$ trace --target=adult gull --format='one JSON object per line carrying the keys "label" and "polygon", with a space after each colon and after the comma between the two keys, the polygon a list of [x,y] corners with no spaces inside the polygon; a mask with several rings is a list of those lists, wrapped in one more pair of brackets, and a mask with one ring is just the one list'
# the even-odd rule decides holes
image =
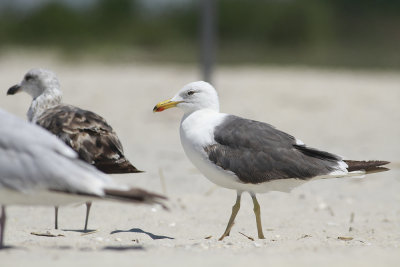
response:
{"label": "adult gull", "polygon": [[187,156],[196,167],[212,182],[220,186],[238,191],[237,196],[228,224],[225,231],[219,240],[223,239],[228,236],[240,207],[241,194],[246,191],[250,193],[253,201],[259,239],[264,239],[261,222],[260,207],[255,194],[273,191],[289,192],[295,187],[314,179],[355,176],[376,172],[389,170],[381,166],[390,163],[386,161],[363,161],[345,160],[334,154],[309,147],[291,135],[277,129],[269,124],[219,112],[219,99],[216,91],[211,84],[202,81],[198,81],[185,85],[172,99],[158,103],[154,108],[153,112],[159,112],[169,108],[176,107],[182,109],[184,113],[180,126],[180,137],[183,148]]}
{"label": "adult gull", "polygon": [[0,248],[4,248],[3,243],[6,218],[5,209],[7,205],[60,205],[79,202],[104,199],[122,201],[133,203],[160,203],[165,197],[144,190],[117,184],[107,175],[99,171],[94,167],[79,159],[77,153],[67,146],[56,137],[43,129],[31,123],[26,122],[0,109],[0,203],[1,207],[0,230]]}
{"label": "adult gull", "polygon": [[[8,95],[13,95],[19,92],[25,92],[32,96],[33,99],[27,114],[28,120],[37,124],[46,129],[60,138],[69,146],[76,151],[81,159],[93,165],[98,169],[108,174],[127,173],[136,173],[141,171],[134,167],[124,155],[123,147],[117,135],[111,126],[107,123],[105,119],[93,112],[62,103],[62,92],[60,89],[60,84],[56,76],[52,71],[43,69],[31,69],[24,77],[20,83],[13,86],[7,92]],[[87,230],[91,202],[86,203],[87,208],[84,229]],[[58,207],[55,208],[55,228],[58,229]]]}

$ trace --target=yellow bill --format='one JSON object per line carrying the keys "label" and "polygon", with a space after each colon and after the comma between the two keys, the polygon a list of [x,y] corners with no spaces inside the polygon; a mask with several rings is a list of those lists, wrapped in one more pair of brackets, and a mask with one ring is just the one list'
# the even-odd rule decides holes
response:
{"label": "yellow bill", "polygon": [[170,99],[165,101],[160,102],[153,108],[153,112],[160,112],[173,107],[177,107],[175,106],[183,101],[171,101]]}

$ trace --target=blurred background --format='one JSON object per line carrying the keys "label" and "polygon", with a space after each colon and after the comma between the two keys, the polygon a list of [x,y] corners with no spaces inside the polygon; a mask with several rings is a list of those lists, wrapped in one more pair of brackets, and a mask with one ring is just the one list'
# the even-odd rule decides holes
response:
{"label": "blurred background", "polygon": [[[139,0],[0,0],[0,85],[3,91],[21,80],[25,72],[34,67],[50,68],[59,76],[66,102],[94,111],[104,116],[117,131],[126,145],[128,155],[138,161],[138,169],[153,170],[157,178],[157,167],[171,169],[170,162],[164,159],[178,157],[188,163],[180,147],[178,129],[181,112],[165,112],[156,116],[150,112],[157,102],[173,96],[184,84],[201,79],[213,82],[219,92],[222,111],[270,123],[300,138],[306,143],[309,137],[311,145],[353,158],[369,157],[389,160],[398,162],[400,146],[397,140],[400,133],[400,75],[400,0]],[[31,100],[27,95],[14,97],[0,97],[0,106],[24,118]],[[152,150],[141,138],[142,134],[147,139],[154,137]],[[159,139],[159,131],[172,140],[168,144]],[[136,123],[127,123],[127,114]],[[154,158],[159,158],[158,166],[154,166]]]}
{"label": "blurred background", "polygon": [[[400,142],[400,0],[34,0],[0,0],[0,107],[25,119],[31,99],[26,93],[6,97],[7,89],[20,81],[30,68],[39,67],[52,69],[59,78],[65,102],[100,114],[110,123],[121,139],[127,158],[145,173],[134,175],[114,175],[116,180],[168,195],[171,205],[171,213],[156,212],[147,207],[128,207],[97,202],[93,207],[90,224],[107,230],[71,241],[72,233],[61,232],[67,237],[53,241],[49,247],[62,243],[67,247],[103,247],[95,238],[109,239],[111,230],[136,227],[152,233],[175,237],[164,245],[139,233],[123,233],[117,236],[129,246],[135,238],[147,248],[135,260],[159,261],[169,267],[179,259],[184,267],[194,259],[187,249],[192,244],[201,260],[211,262],[224,250],[219,264],[263,266],[267,263],[293,259],[287,266],[309,266],[311,257],[336,266],[373,266],[393,258],[399,267],[400,228]],[[215,238],[225,227],[235,196],[233,191],[215,186],[194,168],[182,150],[179,137],[179,124],[183,112],[173,109],[155,114],[151,111],[157,102],[171,98],[184,84],[201,79],[211,80],[218,90],[222,111],[271,124],[284,131],[292,134],[310,146],[341,155],[348,159],[375,159],[392,161],[392,171],[370,175],[364,179],[336,179],[313,181],[295,189],[291,194],[275,193],[259,195],[264,225],[268,238],[263,248],[255,248],[239,231],[251,235],[255,234],[251,199],[246,195],[228,246],[221,246]],[[28,246],[30,250],[12,250],[7,259],[16,262],[24,260],[42,267],[48,258],[61,259],[76,254],[99,261],[107,255],[112,255],[110,262],[132,262],[132,253],[107,254],[89,253],[85,250],[46,249],[43,239],[27,238],[31,229],[53,229],[53,209],[11,208],[6,239],[8,244]],[[80,230],[83,208],[62,208],[64,226]],[[351,242],[337,240],[338,235],[355,237]],[[42,250],[42,264],[38,264],[37,250]],[[154,257],[154,251],[159,251],[166,257]],[[349,228],[349,219],[354,212],[355,218]],[[213,235],[210,244],[205,235]],[[176,250],[184,252],[177,257]]]}
{"label": "blurred background", "polygon": [[1,0],[0,5],[0,53],[19,47],[44,50],[53,49],[70,59],[78,59],[84,56],[100,60],[127,61],[194,63],[199,61],[203,3],[210,2],[215,14],[216,60],[219,64],[239,64],[248,63],[255,64],[304,65],[355,68],[400,68],[400,1],[396,0],[237,0],[208,0],[204,1],[190,0],[38,0]]}
{"label": "blurred background", "polygon": [[[400,133],[400,77],[398,73],[400,66],[400,1],[394,0],[133,0],[0,0],[0,85],[3,91],[21,80],[23,74],[33,67],[49,68],[58,74],[66,102],[95,111],[108,119],[124,141],[128,155],[137,159],[139,169],[152,170],[157,178],[157,168],[173,169],[168,159],[178,157],[188,163],[180,147],[178,133],[180,112],[168,112],[155,116],[150,111],[157,102],[173,96],[184,84],[201,79],[212,81],[219,93],[222,111],[270,123],[300,138],[306,143],[308,137],[314,146],[353,158],[369,157],[389,160],[398,162],[400,147],[397,140]],[[23,117],[32,99],[25,95],[12,98],[0,97],[0,106]],[[153,148],[142,142],[141,135],[152,139]],[[168,144],[159,139],[159,131],[172,140]],[[126,114],[135,123],[127,123]],[[154,158],[159,158],[158,166],[154,166]]]}

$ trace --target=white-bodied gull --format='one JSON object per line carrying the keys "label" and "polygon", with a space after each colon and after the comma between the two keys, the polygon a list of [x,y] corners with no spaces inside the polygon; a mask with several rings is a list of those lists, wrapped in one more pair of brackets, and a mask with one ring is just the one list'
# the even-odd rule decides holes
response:
{"label": "white-bodied gull", "polygon": [[6,217],[5,206],[10,205],[60,205],[99,199],[105,199],[123,201],[135,203],[159,203],[165,197],[144,190],[117,184],[107,175],[99,171],[94,167],[81,160],[75,152],[56,137],[43,129],[31,123],[26,122],[0,109],[0,203],[1,207],[0,232],[0,248],[3,247],[4,230]]}
{"label": "white-bodied gull", "polygon": [[203,81],[198,81],[185,85],[172,99],[158,103],[152,111],[159,112],[172,107],[177,107],[182,109],[184,113],[180,126],[180,137],[183,148],[187,156],[198,169],[212,182],[220,186],[238,191],[236,202],[232,209],[232,213],[225,231],[219,240],[229,235],[240,206],[241,193],[246,191],[250,193],[253,201],[259,239],[265,238],[262,229],[259,204],[256,198],[256,193],[263,193],[271,191],[289,192],[293,188],[313,179],[320,178],[328,178],[352,176],[387,170],[388,169],[380,166],[390,163],[386,161],[362,161],[344,160],[339,156],[309,147],[294,137],[273,127],[266,123],[251,120],[219,112],[219,101],[217,93],[213,86]]}
{"label": "white-bodied gull", "polygon": [[[25,92],[32,96],[33,100],[27,114],[28,120],[37,124],[46,129],[57,136],[78,153],[80,158],[93,165],[98,169],[108,174],[131,173],[141,172],[132,165],[126,158],[124,154],[122,145],[116,133],[104,118],[90,111],[81,109],[71,105],[62,104],[62,95],[59,82],[55,74],[51,71],[43,69],[31,69],[24,77],[20,83],[11,87],[6,94],[13,95],[19,92]],[[84,230],[87,230],[91,202],[86,202],[87,207]],[[58,207],[55,208],[55,228],[58,229]]]}

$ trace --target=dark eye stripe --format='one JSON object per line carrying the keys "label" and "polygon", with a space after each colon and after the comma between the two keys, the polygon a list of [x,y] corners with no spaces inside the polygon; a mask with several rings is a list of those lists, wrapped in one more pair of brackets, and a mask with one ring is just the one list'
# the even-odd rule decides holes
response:
{"label": "dark eye stripe", "polygon": [[33,79],[33,76],[31,75],[26,75],[25,77],[25,81],[26,79],[27,81]]}

